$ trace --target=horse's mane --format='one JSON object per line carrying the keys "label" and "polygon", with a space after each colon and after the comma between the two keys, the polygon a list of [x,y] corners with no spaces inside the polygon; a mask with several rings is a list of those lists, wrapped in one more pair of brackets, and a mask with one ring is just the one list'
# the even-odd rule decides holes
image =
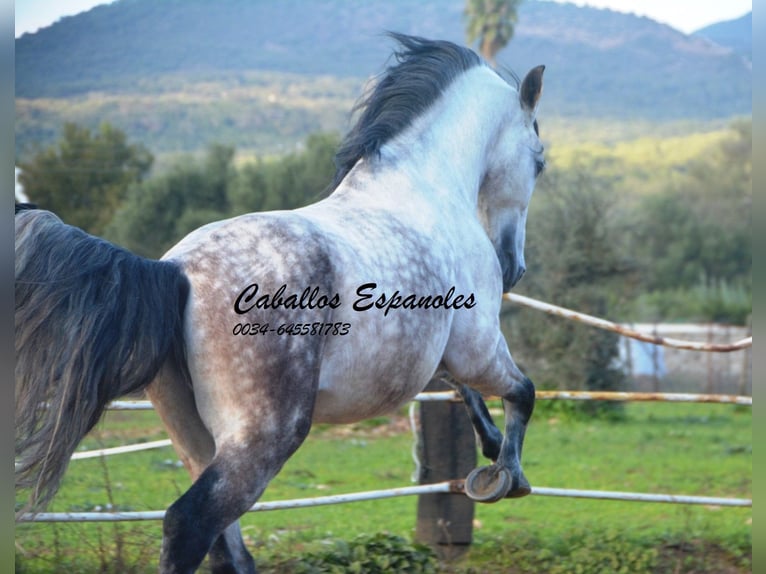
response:
{"label": "horse's mane", "polygon": [[335,189],[358,161],[378,154],[382,146],[405,129],[437,99],[456,77],[471,68],[485,63],[473,50],[445,41],[434,41],[392,32],[388,32],[390,36],[398,42],[400,49],[394,52],[395,64],[388,67],[372,91],[355,106],[354,111],[361,111],[357,122],[341,143],[335,157],[336,173],[330,189]]}

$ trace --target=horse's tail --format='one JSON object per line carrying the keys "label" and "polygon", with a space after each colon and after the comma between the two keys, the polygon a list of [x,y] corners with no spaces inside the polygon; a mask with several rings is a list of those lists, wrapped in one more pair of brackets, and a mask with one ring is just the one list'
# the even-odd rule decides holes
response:
{"label": "horse's tail", "polygon": [[15,214],[15,348],[16,488],[29,489],[29,503],[24,510],[41,508],[54,496],[71,456],[79,442],[98,421],[108,403],[117,397],[143,389],[150,383],[166,360],[174,359],[185,369],[182,327],[184,310],[189,291],[189,283],[181,269],[173,263],[145,259],[64,223],[52,213],[24,206]]}

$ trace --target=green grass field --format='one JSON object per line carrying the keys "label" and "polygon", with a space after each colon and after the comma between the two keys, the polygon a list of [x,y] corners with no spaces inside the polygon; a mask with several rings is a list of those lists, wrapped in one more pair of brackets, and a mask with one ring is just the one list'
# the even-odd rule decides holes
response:
{"label": "green grass field", "polygon": [[[472,573],[618,572],[655,573],[750,573],[752,509],[588,500],[532,496],[476,507],[473,548],[455,564],[436,564],[437,572]],[[752,498],[751,409],[724,405],[644,403],[626,405],[626,418],[616,423],[570,416],[555,404],[540,402],[528,432],[524,458],[526,474],[535,486]],[[305,497],[410,485],[412,436],[403,417],[395,415],[351,427],[318,427],[265,493],[264,501]],[[242,521],[244,536],[263,572],[326,572],[342,570],[295,569],[296,558],[325,550],[330,540],[351,540],[358,535],[385,532],[411,540],[414,530],[417,499],[411,497],[316,508],[247,514]],[[162,526],[155,521],[115,524],[20,524],[16,533],[16,572],[28,573],[155,572]],[[190,484],[170,447],[146,452],[72,462],[62,487],[49,511],[73,511],[115,508],[122,510],[154,510],[167,508]],[[163,438],[162,427],[153,413],[113,412],[83,444],[84,449]]]}

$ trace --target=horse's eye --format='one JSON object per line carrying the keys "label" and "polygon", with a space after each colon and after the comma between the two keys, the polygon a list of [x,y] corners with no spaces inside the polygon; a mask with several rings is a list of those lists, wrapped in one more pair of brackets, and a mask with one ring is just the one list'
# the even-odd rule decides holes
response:
{"label": "horse's eye", "polygon": [[546,167],[546,163],[544,159],[536,159],[535,162],[535,177],[539,176],[545,169]]}

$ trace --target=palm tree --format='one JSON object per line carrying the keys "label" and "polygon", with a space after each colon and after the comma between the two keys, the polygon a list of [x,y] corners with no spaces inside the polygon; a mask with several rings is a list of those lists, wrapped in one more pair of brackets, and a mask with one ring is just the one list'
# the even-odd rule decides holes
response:
{"label": "palm tree", "polygon": [[517,9],[523,0],[466,0],[466,7],[464,14],[466,21],[466,31],[467,41],[469,45],[478,40],[481,55],[491,64],[495,65],[496,54],[509,43],[512,38],[518,18]]}

